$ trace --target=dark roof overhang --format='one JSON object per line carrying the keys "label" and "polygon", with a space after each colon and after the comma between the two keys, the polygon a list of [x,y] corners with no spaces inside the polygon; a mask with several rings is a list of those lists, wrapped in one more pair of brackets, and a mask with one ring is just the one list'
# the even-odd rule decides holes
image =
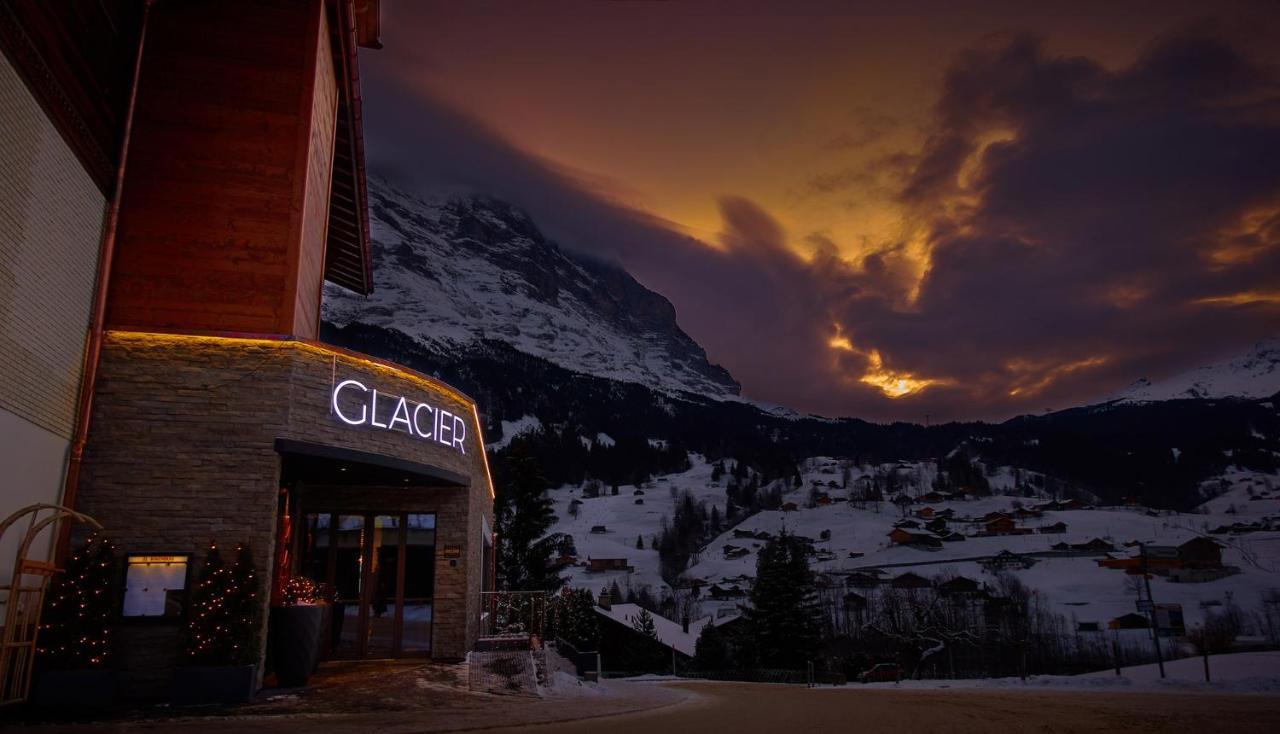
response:
{"label": "dark roof overhang", "polygon": [[339,0],[332,5],[336,17],[331,25],[334,64],[340,80],[325,262],[325,279],[354,292],[367,295],[373,290],[368,207],[358,55],[358,47],[380,48],[378,37],[378,0]]}
{"label": "dark roof overhang", "polygon": [[[417,484],[447,487],[468,487],[471,482],[465,475],[436,466],[365,451],[278,437],[274,443],[275,450],[282,455],[307,458],[307,471],[298,472],[315,482],[318,477],[326,483],[392,484],[397,480],[407,480]],[[357,470],[346,475],[353,468]]]}

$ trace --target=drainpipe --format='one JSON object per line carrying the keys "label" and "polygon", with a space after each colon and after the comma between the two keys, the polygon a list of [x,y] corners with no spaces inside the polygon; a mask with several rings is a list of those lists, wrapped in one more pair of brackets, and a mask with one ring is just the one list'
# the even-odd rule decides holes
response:
{"label": "drainpipe", "polygon": [[[103,337],[107,296],[119,218],[142,60],[150,11],[154,0],[144,0],[142,17],[118,155],[113,191],[105,216],[100,245],[93,306],[82,365],[82,378],[76,415],[75,430],[65,477],[61,505],[74,509],[83,455],[87,440]],[[61,564],[68,556],[71,524],[62,523],[56,541],[56,557]]]}

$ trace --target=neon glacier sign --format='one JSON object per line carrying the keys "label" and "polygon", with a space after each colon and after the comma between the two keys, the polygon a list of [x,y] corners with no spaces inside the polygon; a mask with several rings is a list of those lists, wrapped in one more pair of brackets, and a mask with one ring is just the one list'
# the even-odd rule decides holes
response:
{"label": "neon glacier sign", "polygon": [[[380,393],[353,379],[347,379],[337,384],[332,391],[331,410],[346,424],[355,426],[364,425],[392,431],[403,431],[414,437],[436,442],[454,449],[465,455],[466,425],[464,419],[442,408],[436,408],[428,404]],[[345,413],[340,404],[345,392],[348,409]],[[358,411],[350,404],[355,398],[359,400]]]}

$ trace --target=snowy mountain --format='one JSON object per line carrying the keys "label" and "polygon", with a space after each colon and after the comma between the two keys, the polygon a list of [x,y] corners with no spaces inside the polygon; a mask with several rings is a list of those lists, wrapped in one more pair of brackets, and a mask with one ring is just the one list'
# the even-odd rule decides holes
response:
{"label": "snowy mountain", "polygon": [[1224,361],[1201,367],[1164,379],[1153,381],[1140,379],[1115,398],[1119,400],[1133,402],[1179,399],[1213,399],[1231,397],[1259,399],[1269,397],[1280,391],[1280,336],[1257,343],[1249,352]]}
{"label": "snowy mountain", "polygon": [[575,372],[645,386],[666,393],[688,392],[714,398],[737,396],[740,386],[726,370],[709,362],[704,350],[677,326],[675,308],[663,297],[646,289],[621,268],[562,248],[546,238],[524,212],[493,198],[455,194],[421,197],[405,193],[380,180],[371,179],[369,193],[374,266],[375,293],[366,298],[331,285],[326,287],[323,319],[339,328],[355,323],[402,332],[438,355],[449,355],[488,342],[500,342]]}

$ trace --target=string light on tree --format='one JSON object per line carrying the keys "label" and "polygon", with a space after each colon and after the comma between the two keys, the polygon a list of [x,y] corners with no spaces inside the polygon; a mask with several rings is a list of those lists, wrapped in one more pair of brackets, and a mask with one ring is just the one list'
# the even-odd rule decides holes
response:
{"label": "string light on tree", "polygon": [[257,650],[258,581],[252,556],[247,546],[237,546],[234,559],[228,567],[217,545],[211,542],[193,594],[188,627],[188,663],[198,665],[244,665],[256,662]]}
{"label": "string light on tree", "polygon": [[55,579],[47,596],[37,641],[37,664],[44,670],[79,670],[105,667],[110,660],[111,626],[115,603],[115,547],[110,541],[95,532],[71,556],[63,573]]}

